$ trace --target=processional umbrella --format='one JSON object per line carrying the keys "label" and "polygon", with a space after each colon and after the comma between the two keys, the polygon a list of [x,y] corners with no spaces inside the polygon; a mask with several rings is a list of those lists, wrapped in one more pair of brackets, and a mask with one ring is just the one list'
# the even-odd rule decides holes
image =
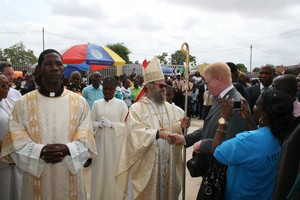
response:
{"label": "processional umbrella", "polygon": [[107,47],[97,45],[93,44],[78,44],[80,45],[75,45],[65,50],[61,53],[63,59],[63,63],[68,65],[69,66],[75,67],[83,71],[88,71],[92,70],[93,71],[101,69],[110,67],[111,66],[123,66],[125,65],[125,61],[117,54],[113,51]]}

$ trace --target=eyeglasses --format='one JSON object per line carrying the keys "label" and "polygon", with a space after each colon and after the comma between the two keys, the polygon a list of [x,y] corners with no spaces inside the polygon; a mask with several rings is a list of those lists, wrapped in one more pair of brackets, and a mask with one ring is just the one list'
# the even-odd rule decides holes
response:
{"label": "eyeglasses", "polygon": [[210,79],[212,80],[207,81],[203,82],[207,85],[209,85],[209,83],[215,78]]}
{"label": "eyeglasses", "polygon": [[0,87],[4,89],[7,88],[11,87],[10,86],[10,84],[8,83],[0,83]]}
{"label": "eyeglasses", "polygon": [[167,84],[160,84],[154,83],[154,84],[159,86],[160,89],[166,88],[167,86]]}

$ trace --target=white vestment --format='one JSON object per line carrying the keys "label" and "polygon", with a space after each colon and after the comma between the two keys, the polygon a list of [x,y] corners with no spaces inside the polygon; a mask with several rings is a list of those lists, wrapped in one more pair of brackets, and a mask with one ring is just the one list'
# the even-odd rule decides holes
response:
{"label": "white vestment", "polygon": [[[0,179],[2,182],[0,189],[0,199],[3,200],[16,200],[20,199],[21,190],[22,178],[22,170],[18,167],[16,166],[0,160]],[[0,101],[0,140],[2,143],[3,137],[7,132],[8,130],[8,123],[9,115],[14,105],[14,100],[10,98],[5,98]]]}
{"label": "white vestment", "polygon": [[[98,153],[97,157],[92,160],[92,173],[91,196],[91,200],[120,200],[122,197],[122,191],[119,185],[115,182],[116,167],[119,157],[119,152],[121,144],[125,130],[125,118],[128,112],[127,104],[122,100],[113,98],[107,102],[105,99],[96,100],[91,111],[91,117],[93,122],[93,126],[96,131],[95,137]],[[113,128],[103,127],[99,129],[98,125],[102,117],[109,119],[113,123]]]}
{"label": "white vestment", "polygon": [[[30,92],[23,96],[20,100],[16,102],[9,121],[9,132],[4,136],[2,146],[1,157],[7,161],[14,162],[23,170],[23,181],[21,198],[27,200],[48,200],[85,199],[82,177],[80,168],[91,155],[96,154],[96,148],[92,130],[89,107],[85,99],[79,95],[65,89],[61,96],[55,97],[50,97],[41,95],[38,90]],[[45,163],[40,157],[41,149],[47,144],[56,144],[54,143],[66,144],[70,152],[70,156],[66,156],[63,161],[55,164],[49,163]]]}
{"label": "white vestment", "polygon": [[11,87],[10,86],[8,93],[7,98],[12,98],[10,99],[16,100],[20,99],[22,96],[22,94],[17,90]]}
{"label": "white vestment", "polygon": [[144,97],[138,102],[133,104],[130,108],[126,134],[122,143],[120,154],[116,179],[123,189],[126,194],[123,199],[172,200],[178,199],[181,190],[182,174],[182,147],[171,145],[165,140],[161,139],[156,140],[157,130],[164,129],[169,132],[182,134],[181,121],[182,117],[170,104],[166,102],[158,106],[146,97]]}
{"label": "white vestment", "polygon": [[185,116],[185,111],[174,103],[172,101],[172,104],[171,104],[173,108],[174,109],[179,113],[182,118]]}

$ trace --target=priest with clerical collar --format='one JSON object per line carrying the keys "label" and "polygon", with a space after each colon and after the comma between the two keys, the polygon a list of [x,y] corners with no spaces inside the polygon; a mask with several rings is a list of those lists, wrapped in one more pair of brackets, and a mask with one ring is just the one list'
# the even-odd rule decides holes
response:
{"label": "priest with clerical collar", "polygon": [[16,102],[9,121],[8,133],[4,136],[1,154],[1,158],[9,162],[14,163],[24,171],[21,198],[26,199],[86,199],[83,184],[81,169],[87,159],[96,154],[96,148],[93,133],[89,107],[85,99],[81,96],[64,88],[62,84],[62,80],[64,69],[61,54],[53,49],[47,49],[41,53],[38,60],[38,64],[40,68],[41,84],[39,90],[35,90],[24,95],[20,100]]}

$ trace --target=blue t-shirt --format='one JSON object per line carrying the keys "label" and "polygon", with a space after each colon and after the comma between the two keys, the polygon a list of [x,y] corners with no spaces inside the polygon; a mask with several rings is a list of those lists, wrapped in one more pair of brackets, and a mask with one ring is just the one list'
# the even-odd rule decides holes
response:
{"label": "blue t-shirt", "polygon": [[95,89],[92,84],[88,86],[83,89],[82,92],[83,97],[86,99],[90,107],[91,110],[93,105],[93,104],[96,100],[104,98],[103,90],[103,86],[101,85],[97,88],[99,89]]}
{"label": "blue t-shirt", "polygon": [[238,200],[243,199],[256,200],[261,200],[265,199],[268,200],[272,198],[272,193],[274,188],[276,172],[279,160],[281,147],[280,147],[278,139],[275,138],[268,127],[264,127],[251,131],[246,131],[236,135],[236,137],[223,142],[223,143],[216,148],[214,155],[219,162],[228,166],[225,195],[225,199],[230,200]]}

